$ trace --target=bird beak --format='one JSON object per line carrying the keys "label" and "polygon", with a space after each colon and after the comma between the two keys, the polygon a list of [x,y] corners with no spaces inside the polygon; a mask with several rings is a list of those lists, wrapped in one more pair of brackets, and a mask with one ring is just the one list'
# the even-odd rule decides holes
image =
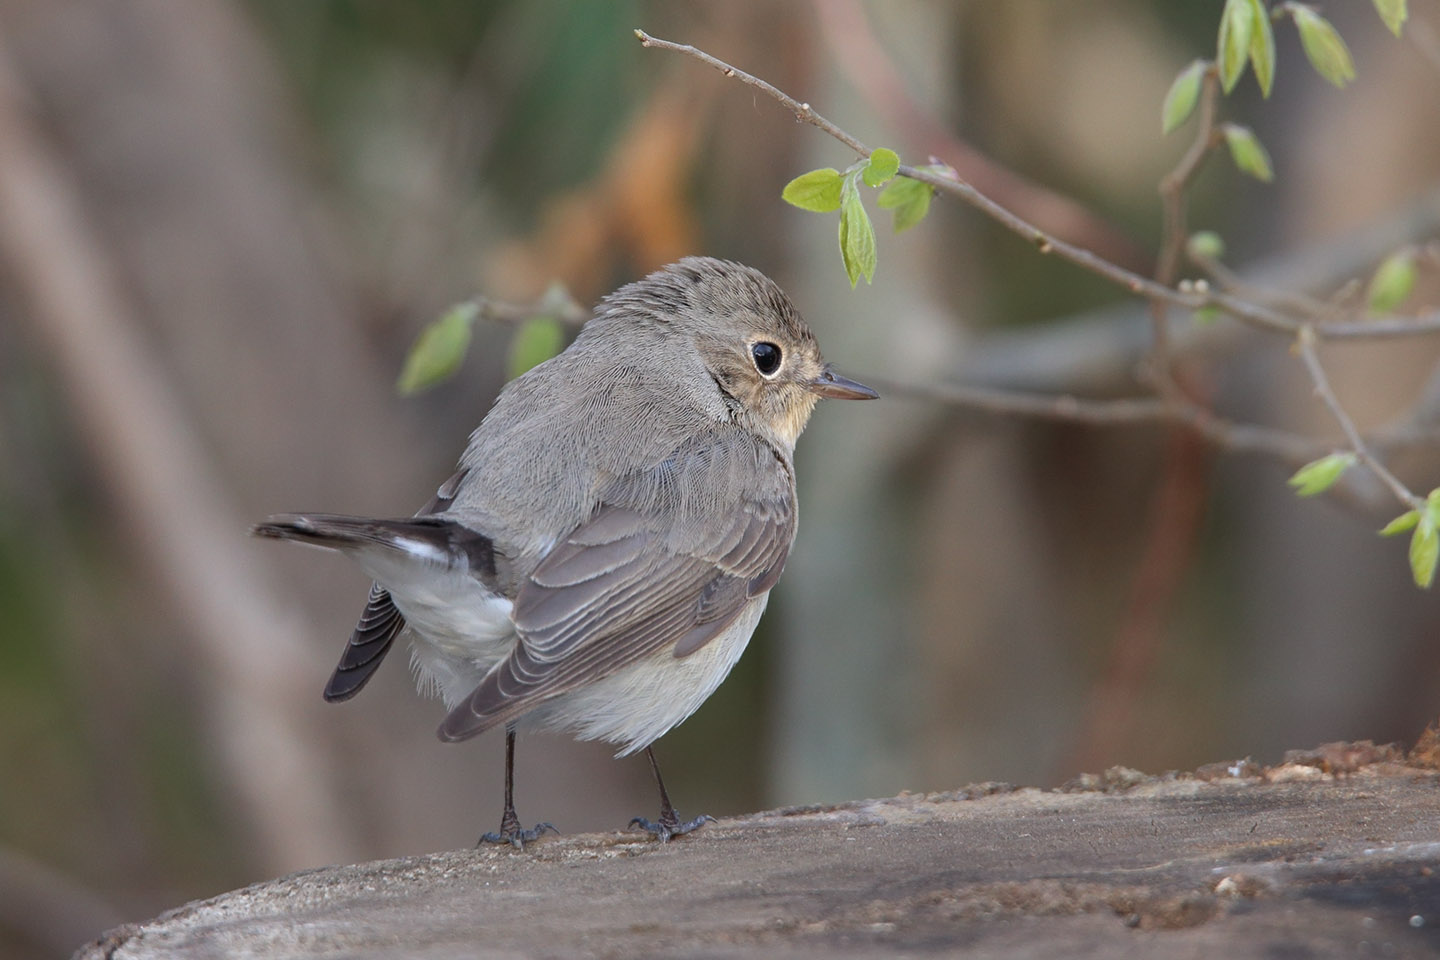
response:
{"label": "bird beak", "polygon": [[819,376],[805,384],[806,389],[823,397],[839,399],[876,399],[880,395],[874,390],[858,382],[836,374],[828,363]]}

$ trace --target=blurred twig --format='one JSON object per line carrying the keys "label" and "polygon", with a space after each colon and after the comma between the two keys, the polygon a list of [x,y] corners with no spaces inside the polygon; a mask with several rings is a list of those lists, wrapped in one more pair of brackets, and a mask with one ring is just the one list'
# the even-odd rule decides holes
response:
{"label": "blurred twig", "polygon": [[878,41],[858,0],[814,0],[814,7],[825,41],[834,50],[833,63],[849,77],[852,86],[877,112],[894,116],[908,139],[924,144],[924,152],[943,157],[967,181],[1032,221],[1049,224],[1055,235],[1067,237],[1101,253],[1112,261],[1137,266],[1148,258],[1118,229],[1075,200],[1035,182],[991,160],[972,145],[949,132],[914,100],[890,57]]}
{"label": "blurred twig", "polygon": [[258,866],[331,862],[351,847],[344,794],[332,780],[325,750],[313,740],[313,726],[301,721],[299,684],[326,666],[312,660],[299,633],[300,616],[287,609],[258,577],[244,552],[243,528],[202,446],[171,395],[166,377],[138,335],[129,302],[63,166],[27,112],[28,95],[10,67],[0,35],[0,210],[0,257],[33,309],[19,313],[51,354],[75,414],[104,473],[112,480],[116,519],[127,527],[186,620],[208,687],[203,691],[230,788],[258,843]]}
{"label": "blurred twig", "polygon": [[1344,311],[1342,304],[1356,292],[1361,284],[1354,277],[1349,281],[1327,301],[1321,301],[1305,295],[1284,290],[1269,289],[1249,282],[1236,272],[1217,260],[1191,250],[1186,253],[1187,259],[1204,272],[1223,288],[1249,300],[1274,304],[1286,310],[1321,321],[1335,321]]}
{"label": "blurred twig", "polygon": [[[1150,318],[1133,303],[1122,303],[1043,325],[988,330],[983,337],[969,344],[953,366],[951,375],[959,380],[1030,389],[1080,390],[1093,383],[1113,382],[1126,376],[1150,349]],[[1338,308],[1347,301],[1340,294],[1359,286],[1359,277],[1387,254],[1401,246],[1418,243],[1440,231],[1440,192],[1440,188],[1422,195],[1366,226],[1336,239],[1266,257],[1247,266],[1243,274],[1228,270],[1229,279],[1211,278],[1247,298],[1274,304],[1293,297],[1293,311],[1318,320],[1326,316],[1314,309],[1316,304],[1334,302]],[[1245,349],[1264,332],[1238,324],[1173,322],[1169,332],[1174,350],[1188,354]],[[1440,377],[1438,373],[1432,389],[1423,390],[1416,411],[1420,422],[1440,416]],[[1323,291],[1339,288],[1339,292],[1323,300],[1281,291]],[[1190,259],[1211,273],[1191,252]]]}
{"label": "blurred twig", "polygon": [[475,306],[477,319],[502,326],[518,326],[538,316],[552,317],[566,327],[579,328],[592,316],[592,311],[579,303],[565,289],[553,287],[537,300],[527,303],[500,300],[482,295],[471,298],[468,302]]}
{"label": "blurred twig", "polygon": [[866,374],[865,380],[886,396],[905,396],[932,400],[987,414],[1026,417],[1095,426],[1110,426],[1130,424],[1172,424],[1188,428],[1207,441],[1231,451],[1263,453],[1297,463],[1312,459],[1332,448],[1327,445],[1289,432],[1227,420],[1191,402],[1153,397],[1135,397],[1108,399],[1082,398],[1067,394],[1032,393],[975,385],[906,383]]}
{"label": "blurred twig", "polygon": [[[1162,179],[1160,186],[1163,221],[1161,245],[1154,273],[1154,280],[1168,289],[1176,284],[1183,251],[1188,234],[1187,227],[1188,188],[1211,151],[1220,142],[1215,119],[1220,88],[1218,72],[1212,63],[1203,73],[1195,138],[1175,168]],[[1179,397],[1170,368],[1171,361],[1167,318],[1169,303],[1165,298],[1155,297],[1149,301],[1152,324],[1152,342],[1147,370],[1157,392],[1164,396]]]}
{"label": "blurred twig", "polygon": [[1302,327],[1296,341],[1298,351],[1306,367],[1314,386],[1314,390],[1335,418],[1355,454],[1374,475],[1384,483],[1407,509],[1424,509],[1424,501],[1413,493],[1373,454],[1351,418],[1334,393],[1316,351],[1316,338],[1309,327]]}

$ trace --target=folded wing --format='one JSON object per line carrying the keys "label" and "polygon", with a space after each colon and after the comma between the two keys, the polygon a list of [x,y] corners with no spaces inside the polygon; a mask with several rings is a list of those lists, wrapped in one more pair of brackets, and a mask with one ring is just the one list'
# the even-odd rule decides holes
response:
{"label": "folded wing", "polygon": [[441,739],[460,740],[514,719],[544,701],[604,677],[668,648],[676,658],[692,655],[734,622],[750,601],[771,589],[783,568],[795,531],[794,495],[789,463],[759,440],[745,440],[752,446],[691,444],[653,470],[617,483],[588,519],[557,544],[537,566],[516,596],[513,614],[519,639],[517,647],[440,726]]}

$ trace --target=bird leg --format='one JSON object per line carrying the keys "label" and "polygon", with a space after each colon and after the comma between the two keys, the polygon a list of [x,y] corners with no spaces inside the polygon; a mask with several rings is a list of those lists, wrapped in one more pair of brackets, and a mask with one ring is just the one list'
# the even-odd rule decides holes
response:
{"label": "bird leg", "polygon": [[499,832],[486,832],[480,839],[479,843],[509,844],[522,851],[526,843],[536,840],[548,830],[558,835],[559,831],[549,822],[538,823],[533,829],[522,829],[513,803],[513,777],[515,733],[513,724],[506,727],[506,752],[504,798],[504,808]]}
{"label": "bird leg", "polygon": [[646,752],[660,792],[661,808],[658,822],[654,822],[642,817],[635,817],[630,823],[630,827],[637,827],[649,833],[662,843],[667,842],[673,837],[683,835],[693,831],[706,822],[715,822],[715,817],[703,815],[682,823],[669,798],[652,749],[647,747]]}

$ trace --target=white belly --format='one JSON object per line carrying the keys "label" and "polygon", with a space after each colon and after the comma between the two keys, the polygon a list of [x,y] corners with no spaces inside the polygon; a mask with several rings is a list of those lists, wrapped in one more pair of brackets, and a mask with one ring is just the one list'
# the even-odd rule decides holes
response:
{"label": "white belly", "polygon": [[[618,757],[643,749],[693,713],[726,677],[743,652],[767,604],[768,594],[752,601],[728,630],[688,657],[676,659],[669,647],[612,675],[541,704],[518,720],[520,729],[565,732],[584,740],[599,739],[622,744]],[[439,693],[449,711],[459,705],[514,648],[513,602],[491,592],[466,571],[440,565],[365,555],[357,557],[367,572],[386,587],[407,622],[412,664],[422,694]]]}
{"label": "white belly", "polygon": [[583,741],[597,739],[623,744],[616,757],[628,755],[646,747],[697,710],[729,673],[746,647],[767,604],[768,594],[753,600],[726,632],[712,640],[697,652],[683,659],[676,659],[669,648],[601,680],[546,702],[520,719],[519,728],[564,731]]}

